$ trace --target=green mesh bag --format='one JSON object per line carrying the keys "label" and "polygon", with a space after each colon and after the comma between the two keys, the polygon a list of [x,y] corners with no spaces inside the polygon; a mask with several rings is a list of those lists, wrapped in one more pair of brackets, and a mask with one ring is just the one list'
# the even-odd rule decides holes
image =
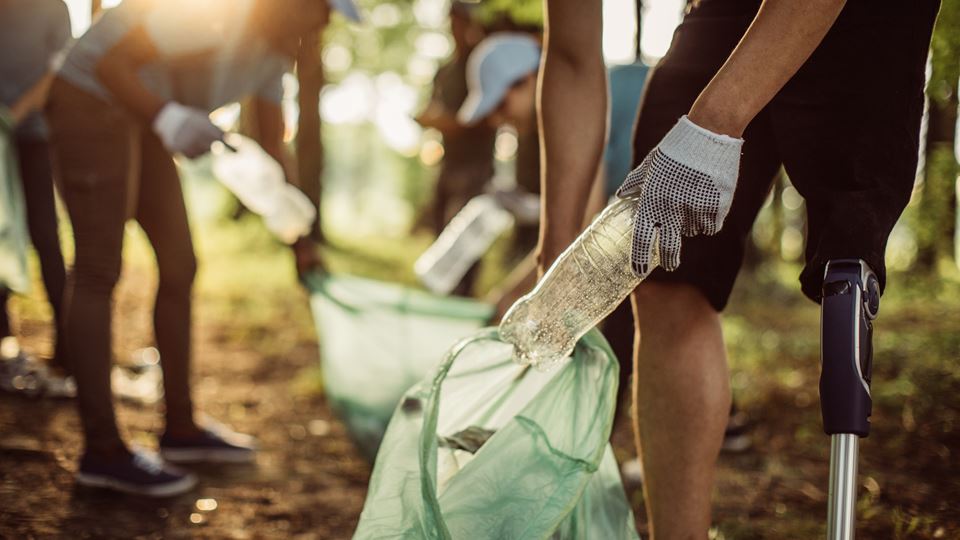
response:
{"label": "green mesh bag", "polygon": [[409,390],[396,410],[377,457],[366,501],[354,539],[412,538],[439,539],[636,539],[635,524],[608,440],[612,426],[619,367],[607,343],[595,329],[579,342],[572,359],[545,373],[512,361],[512,347],[498,340],[496,329],[487,329],[457,345],[424,381]]}
{"label": "green mesh bag", "polygon": [[26,292],[29,287],[26,256],[28,238],[26,228],[26,221],[21,182],[13,141],[13,124],[5,109],[0,105],[0,287],[19,292]]}
{"label": "green mesh bag", "polygon": [[423,378],[458,340],[482,327],[493,314],[493,306],[464,298],[444,297],[400,285],[345,275],[315,274],[304,280],[311,292],[311,305],[320,340],[321,364],[325,395],[332,408],[344,422],[354,440],[369,459],[373,459],[395,408],[407,390]]}

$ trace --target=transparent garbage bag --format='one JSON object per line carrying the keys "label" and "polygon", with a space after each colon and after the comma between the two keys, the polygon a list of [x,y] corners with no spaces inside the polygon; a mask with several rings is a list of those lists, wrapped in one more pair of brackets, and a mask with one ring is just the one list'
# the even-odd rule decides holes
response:
{"label": "transparent garbage bag", "polygon": [[13,141],[13,123],[5,108],[0,105],[0,288],[25,293],[29,288],[26,257],[28,242],[25,208],[23,200],[22,187]]}
{"label": "transparent garbage bag", "polygon": [[334,410],[344,422],[354,440],[369,459],[373,459],[395,408],[407,390],[423,378],[458,340],[482,327],[493,314],[493,306],[465,298],[439,296],[400,285],[346,275],[312,274],[304,280],[311,293],[311,306],[320,341],[321,365],[325,395]]}
{"label": "transparent garbage bag", "polygon": [[[594,329],[581,340],[570,359],[547,372],[514,362],[512,346],[499,341],[496,329],[486,329],[456,345],[430,375],[408,391],[393,416],[379,452],[355,538],[498,539],[638,539],[634,520],[608,440],[612,426],[619,366],[601,334]],[[474,453],[451,446],[450,441],[471,432],[489,435]]]}

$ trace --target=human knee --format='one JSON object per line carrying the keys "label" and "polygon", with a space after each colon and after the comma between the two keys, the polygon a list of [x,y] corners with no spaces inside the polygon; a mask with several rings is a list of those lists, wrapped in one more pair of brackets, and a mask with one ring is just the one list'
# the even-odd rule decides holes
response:
{"label": "human knee", "polygon": [[72,271],[72,280],[76,289],[101,294],[108,294],[112,292],[120,277],[121,271],[121,265],[119,260],[89,260],[78,256],[77,261]]}
{"label": "human knee", "polygon": [[160,266],[159,285],[161,290],[167,293],[176,293],[189,294],[193,284],[197,271],[197,261],[192,252],[188,254],[180,257],[176,260]]}
{"label": "human knee", "polygon": [[692,284],[648,281],[642,283],[633,293],[634,315],[641,329],[648,328],[676,328],[680,322],[686,326],[703,322],[716,320],[718,314],[702,291]]}

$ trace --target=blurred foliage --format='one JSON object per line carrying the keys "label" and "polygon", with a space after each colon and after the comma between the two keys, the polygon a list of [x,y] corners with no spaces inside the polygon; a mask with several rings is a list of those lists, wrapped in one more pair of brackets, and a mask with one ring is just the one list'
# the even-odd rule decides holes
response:
{"label": "blurred foliage", "polygon": [[956,101],[956,93],[957,83],[960,78],[960,0],[942,0],[941,7],[931,44],[931,54],[932,72],[928,92],[931,99],[944,104],[949,100]]}
{"label": "blurred foliage", "polygon": [[484,0],[478,10],[478,18],[488,24],[494,24],[504,17],[521,26],[542,28],[544,19],[543,0]]}
{"label": "blurred foliage", "polygon": [[955,153],[958,99],[958,83],[960,76],[960,0],[943,0],[931,44],[931,73],[927,88],[929,107],[926,140],[926,151],[922,182],[918,193],[919,201],[915,214],[910,220],[915,230],[918,249],[917,265],[919,270],[933,274],[938,270],[940,261],[952,255],[956,258],[959,254],[954,253],[954,242],[957,206],[955,187],[960,170]]}
{"label": "blurred foliage", "polygon": [[[417,17],[415,7],[419,4],[425,4],[424,0],[387,2],[364,0],[357,2],[364,15],[364,24],[354,24],[341,17],[334,17],[324,35],[322,45],[324,49],[324,62],[329,83],[338,83],[350,70],[376,74],[387,72],[395,72],[407,78],[412,59],[418,57],[416,45],[418,39],[423,33],[447,30],[425,17]],[[335,49],[338,55],[344,53],[349,56],[346,61],[333,61],[326,55]],[[434,70],[437,64],[432,61]]]}

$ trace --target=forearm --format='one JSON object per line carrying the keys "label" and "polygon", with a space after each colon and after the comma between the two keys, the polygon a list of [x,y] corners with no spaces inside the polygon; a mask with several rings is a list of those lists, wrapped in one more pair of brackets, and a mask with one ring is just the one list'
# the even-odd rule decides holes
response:
{"label": "forearm", "polygon": [[541,272],[545,270],[580,232],[590,191],[602,153],[605,140],[607,107],[606,72],[602,59],[601,2],[583,2],[579,0],[546,0],[546,37],[538,99],[538,114],[542,156],[541,187],[542,207],[538,261]]}
{"label": "forearm", "polygon": [[450,136],[455,135],[462,131],[463,127],[457,120],[455,115],[445,110],[439,103],[431,102],[424,111],[414,119],[423,127],[437,129],[444,136]]}
{"label": "forearm", "polygon": [[255,109],[255,117],[257,122],[256,139],[265,152],[282,165],[287,182],[298,185],[298,176],[290,154],[284,142],[285,123],[284,122],[281,105],[257,98],[251,101],[252,105]]}
{"label": "forearm", "polygon": [[98,78],[107,89],[120,103],[124,108],[132,112],[138,117],[148,123],[154,119],[165,104],[164,100],[147,89],[138,77],[136,68],[118,63],[102,63],[96,70]]}
{"label": "forearm", "polygon": [[138,74],[139,68],[158,54],[154,45],[143,26],[138,26],[133,29],[104,55],[95,68],[97,78],[120,104],[146,122],[151,122],[165,105],[164,100],[149,90],[143,83]]}
{"label": "forearm", "polygon": [[15,125],[21,122],[32,113],[43,108],[53,76],[51,73],[48,73],[23,94],[9,109]]}
{"label": "forearm", "polygon": [[817,47],[831,27],[845,4],[845,0],[764,0],[758,14],[736,48],[723,66],[700,95],[689,112],[690,121],[714,132],[740,138],[748,124],[799,69]]}

